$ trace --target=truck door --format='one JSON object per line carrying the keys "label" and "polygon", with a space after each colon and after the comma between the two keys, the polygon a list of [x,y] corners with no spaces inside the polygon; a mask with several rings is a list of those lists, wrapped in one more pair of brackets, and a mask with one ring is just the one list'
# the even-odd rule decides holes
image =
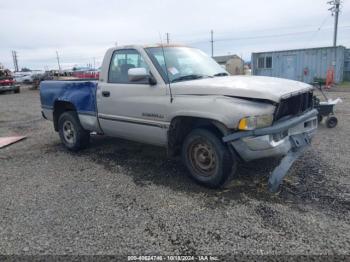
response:
{"label": "truck door", "polygon": [[167,95],[167,91],[163,83],[159,83],[151,86],[148,80],[143,80],[136,82],[130,82],[128,76],[128,70],[132,68],[144,68],[152,74],[151,67],[145,58],[146,54],[141,54],[137,49],[121,49],[113,51],[108,71],[108,80],[99,83],[97,90],[97,104],[99,121],[102,129],[106,135],[128,139],[158,145],[165,145],[167,140],[167,130],[169,123],[165,121],[167,112],[166,112],[169,99]]}

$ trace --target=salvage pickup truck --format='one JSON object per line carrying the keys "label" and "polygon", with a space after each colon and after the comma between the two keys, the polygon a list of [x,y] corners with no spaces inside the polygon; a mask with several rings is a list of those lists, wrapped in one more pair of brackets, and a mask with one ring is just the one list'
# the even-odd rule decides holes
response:
{"label": "salvage pickup truck", "polygon": [[110,48],[104,56],[99,81],[43,81],[40,86],[40,93],[43,118],[53,121],[54,128],[58,133],[63,144],[70,150],[76,151],[88,146],[91,132],[166,147],[169,156],[180,155],[192,178],[203,185],[214,188],[221,187],[233,178],[239,162],[271,157],[281,157],[281,162],[274,170],[269,179],[269,190],[276,191],[279,187],[283,178],[294,161],[310,143],[311,138],[317,128],[317,110],[313,108],[314,99],[311,85],[299,82],[269,77],[251,76],[231,76],[211,58],[198,49],[183,46],[169,45],[139,46],[132,45]]}

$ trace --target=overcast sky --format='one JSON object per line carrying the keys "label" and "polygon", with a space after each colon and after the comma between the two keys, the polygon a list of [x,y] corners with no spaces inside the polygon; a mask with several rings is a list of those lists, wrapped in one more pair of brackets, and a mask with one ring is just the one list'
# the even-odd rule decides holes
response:
{"label": "overcast sky", "polygon": [[[158,43],[165,40],[165,33],[169,32],[171,42],[182,43],[197,47],[210,54],[210,29],[214,30],[214,55],[236,54],[242,55],[244,59],[250,60],[251,52],[325,46],[331,46],[334,20],[328,9],[327,0],[225,0],[102,0],[98,1],[80,0],[62,0],[58,1],[42,0],[21,1],[17,0],[0,0],[0,63],[13,69],[11,50],[16,50],[18,54],[19,67],[29,67],[34,69],[57,68],[56,49],[59,53],[61,62],[64,68],[76,65],[86,65],[95,59],[97,66],[101,63],[105,50],[113,45]],[[343,0],[339,23],[339,31],[338,44],[350,47],[350,0]]]}

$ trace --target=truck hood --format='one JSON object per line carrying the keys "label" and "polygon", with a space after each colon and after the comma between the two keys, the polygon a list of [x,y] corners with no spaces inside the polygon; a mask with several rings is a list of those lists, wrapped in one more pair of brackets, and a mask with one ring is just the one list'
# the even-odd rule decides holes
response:
{"label": "truck hood", "polygon": [[305,92],[311,90],[313,87],[302,82],[272,77],[254,76],[227,76],[221,77],[207,78],[180,82],[171,84],[172,92],[175,95],[221,95],[269,100],[278,103],[282,98],[290,96],[294,94]]}

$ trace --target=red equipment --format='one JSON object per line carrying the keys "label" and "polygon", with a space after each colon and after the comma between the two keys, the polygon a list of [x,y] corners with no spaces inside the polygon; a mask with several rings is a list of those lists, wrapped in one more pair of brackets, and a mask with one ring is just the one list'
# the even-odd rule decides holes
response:
{"label": "red equipment", "polygon": [[331,87],[334,83],[334,67],[331,67],[327,70],[326,85],[325,87],[329,89],[331,88]]}

